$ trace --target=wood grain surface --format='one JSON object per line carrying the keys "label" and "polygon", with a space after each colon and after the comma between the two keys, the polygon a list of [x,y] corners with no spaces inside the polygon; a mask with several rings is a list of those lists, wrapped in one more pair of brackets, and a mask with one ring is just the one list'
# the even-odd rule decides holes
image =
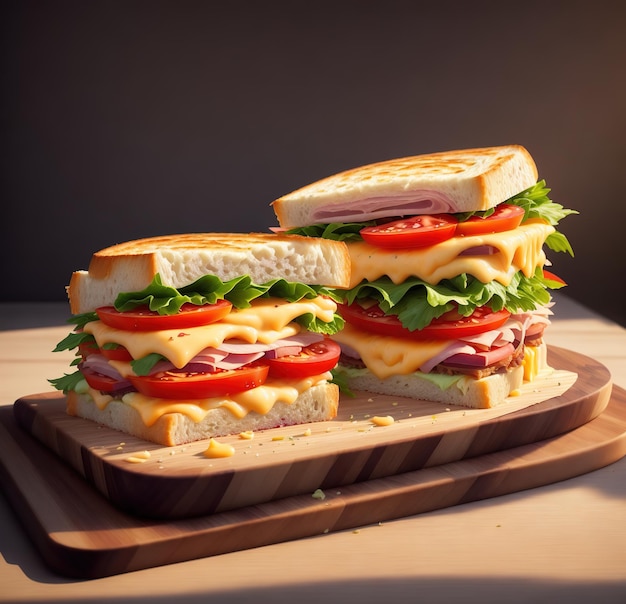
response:
{"label": "wood grain surface", "polygon": [[[167,448],[65,414],[65,398],[56,392],[19,398],[13,409],[18,424],[78,472],[119,509],[139,517],[169,519],[212,514],[311,493],[318,489],[331,489],[471,458],[557,436],[591,421],[605,409],[611,393],[610,374],[603,365],[587,357],[557,347],[550,350],[550,364],[557,370],[549,378],[526,386],[526,390],[500,407],[486,410],[474,410],[403,398],[357,393],[357,397],[341,399],[339,416],[334,421],[268,430],[257,434],[249,441],[236,436],[219,439],[235,448],[234,456],[215,460],[204,457],[207,441]],[[391,426],[374,427],[371,417],[390,415],[396,419]]]}
{"label": "wood grain surface", "polygon": [[0,484],[44,561],[57,573],[76,578],[97,578],[296,539],[323,535],[329,532],[346,530],[545,485],[589,472],[612,463],[626,455],[626,390],[614,386],[609,405],[597,418],[567,433],[545,440],[473,458],[324,491],[324,498],[301,495],[199,518],[172,520],[149,520],[126,514],[115,507],[50,451],[18,427],[9,408],[0,408]]}

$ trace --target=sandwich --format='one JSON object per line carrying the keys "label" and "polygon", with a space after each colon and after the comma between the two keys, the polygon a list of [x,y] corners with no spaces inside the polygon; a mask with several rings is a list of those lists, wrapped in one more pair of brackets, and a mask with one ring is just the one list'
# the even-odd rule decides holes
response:
{"label": "sandwich", "polygon": [[74,271],[67,290],[74,329],[54,350],[75,350],[74,371],[50,382],[66,395],[68,413],[153,442],[168,446],[231,434],[332,419],[336,415],[339,395],[330,373],[339,359],[340,347],[328,337],[343,326],[333,289],[349,285],[349,256],[343,242],[267,233],[251,234],[199,233],[149,238],[118,244],[93,254],[88,270]]}
{"label": "sandwich", "polygon": [[497,406],[548,368],[543,332],[550,321],[552,299],[550,291],[566,284],[550,270],[544,247],[573,255],[570,243],[556,227],[561,219],[575,212],[549,200],[545,180],[538,181],[537,165],[524,147],[513,145],[427,154],[384,161],[335,174],[283,196],[271,203],[280,226],[274,231],[346,242],[351,258],[351,278],[349,288],[337,292],[340,297],[339,313],[345,321],[345,328],[332,337],[343,348],[335,379],[354,389],[476,408]]}

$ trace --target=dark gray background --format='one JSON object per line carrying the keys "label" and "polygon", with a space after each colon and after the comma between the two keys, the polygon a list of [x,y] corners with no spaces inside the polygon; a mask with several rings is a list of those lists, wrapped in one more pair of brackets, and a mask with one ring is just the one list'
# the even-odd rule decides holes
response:
{"label": "dark gray background", "polygon": [[145,236],[190,231],[263,231],[276,222],[268,203],[281,195],[321,177],[357,165],[405,155],[467,147],[519,143],[528,147],[557,201],[582,213],[561,223],[576,252],[576,258],[551,254],[555,271],[569,282],[568,295],[625,324],[624,279],[626,120],[626,3],[620,1],[432,2],[371,1],[299,2],[157,2],[50,2],[26,0],[1,3],[2,113],[0,251],[3,301],[62,300],[72,270],[87,267],[92,252],[117,242]]}

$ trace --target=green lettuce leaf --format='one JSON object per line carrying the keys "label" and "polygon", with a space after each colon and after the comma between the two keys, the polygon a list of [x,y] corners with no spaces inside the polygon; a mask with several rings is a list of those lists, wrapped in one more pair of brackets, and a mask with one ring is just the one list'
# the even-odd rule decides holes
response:
{"label": "green lettuce leaf", "polygon": [[[340,365],[333,371],[333,382],[339,386],[341,393],[350,396],[354,396],[349,387],[350,379],[355,379],[369,374],[369,369],[352,367]],[[458,374],[450,375],[431,372],[427,374],[419,371],[410,374],[411,377],[423,379],[434,384],[444,391],[458,383],[463,379],[463,374]]]}
{"label": "green lettuce leaf", "polygon": [[136,375],[141,376],[148,375],[156,363],[162,360],[167,360],[163,356],[157,353],[150,353],[144,357],[131,361],[131,366]]}
{"label": "green lettuce leaf", "polygon": [[[550,200],[548,196],[551,190],[546,187],[545,180],[541,180],[531,187],[507,200],[507,203],[517,205],[524,208],[525,212],[523,220],[538,218],[543,220],[556,228],[560,221],[567,216],[578,214],[578,211],[564,208],[561,204],[556,203]],[[546,244],[552,251],[559,252],[567,252],[573,257],[574,255],[572,247],[564,234],[557,231],[546,238]]]}
{"label": "green lettuce leaf", "polygon": [[96,343],[94,338],[91,334],[84,332],[72,332],[59,342],[53,350],[53,352],[58,352],[67,350],[71,350],[85,343]]}
{"label": "green lettuce leaf", "polygon": [[346,396],[352,398],[356,396],[354,392],[350,389],[349,384],[349,377],[347,371],[344,371],[344,369],[338,366],[331,370],[332,376],[331,382],[335,384],[339,387],[340,392],[342,396]]}
{"label": "green lettuce leaf", "polygon": [[376,225],[376,221],[371,221],[344,223],[337,222],[326,224],[321,223],[303,227],[296,227],[287,231],[287,234],[296,234],[304,236],[329,239],[341,241],[357,241],[362,240],[360,232],[364,227]]}
{"label": "green lettuce leaf", "polygon": [[73,390],[78,390],[78,385],[85,379],[80,371],[77,371],[71,374],[64,374],[62,377],[48,380],[51,385],[56,389],[61,391],[65,394]]}
{"label": "green lettuce leaf", "polygon": [[98,320],[98,315],[94,312],[90,312],[70,316],[66,323],[74,324],[76,329],[83,329],[84,325],[92,321]]}
{"label": "green lettuce leaf", "polygon": [[149,285],[141,291],[120,293],[113,304],[118,311],[129,311],[141,306],[148,306],[151,310],[163,315],[177,314],[183,304],[189,303],[197,305],[213,304],[222,299],[228,300],[236,308],[249,308],[252,301],[260,297],[275,297],[282,298],[290,302],[296,302],[304,298],[313,298],[319,295],[334,296],[333,292],[321,286],[311,286],[282,279],[277,279],[264,284],[254,284],[249,276],[241,276],[225,282],[212,275],[205,275],[194,282],[178,289],[163,285],[158,273]]}
{"label": "green lettuce leaf", "polygon": [[332,335],[343,329],[344,325],[344,321],[342,317],[335,313],[333,321],[328,323],[320,320],[313,314],[308,313],[296,318],[294,321],[308,331],[328,335]]}
{"label": "green lettuce leaf", "polygon": [[374,299],[385,313],[397,315],[403,326],[412,331],[422,329],[431,323],[431,321],[456,307],[459,313],[464,316],[470,316],[478,307],[487,306],[495,312],[504,309],[514,312],[530,311],[549,302],[551,298],[548,288],[560,287],[558,283],[544,278],[542,269],[538,268],[533,276],[529,278],[518,271],[508,286],[495,282],[483,283],[470,275],[463,274],[451,279],[442,280],[439,284],[433,285],[413,276],[397,286],[386,276],[371,282],[363,282],[355,287],[344,292],[344,301],[348,304],[361,301]]}

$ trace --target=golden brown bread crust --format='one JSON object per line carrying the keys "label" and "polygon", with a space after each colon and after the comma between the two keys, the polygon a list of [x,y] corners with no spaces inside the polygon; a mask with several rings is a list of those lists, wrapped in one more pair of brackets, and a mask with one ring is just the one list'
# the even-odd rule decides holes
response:
{"label": "golden brown bread crust", "polygon": [[[482,184],[481,188],[485,190],[485,183],[490,173],[498,171],[511,157],[512,151],[518,151],[527,156],[529,162],[534,163],[530,155],[526,149],[518,145],[512,145],[508,153],[503,153],[501,147],[489,147],[430,153],[386,160],[349,169],[322,179],[314,183],[317,189],[324,190],[327,184],[331,184],[333,188],[341,189],[343,184],[350,187],[357,179],[364,182],[373,181],[380,183],[395,183],[398,179],[419,177],[421,175],[452,175],[467,172],[475,168],[479,159],[489,159],[489,164],[477,177]],[[313,185],[308,185],[293,192],[300,192]]]}
{"label": "golden brown bread crust", "polygon": [[105,278],[110,275],[112,267],[121,259],[130,259],[141,264],[144,270],[154,272],[157,268],[156,256],[164,250],[183,251],[205,250],[246,252],[254,245],[265,245],[278,241],[307,241],[304,237],[266,233],[237,234],[233,233],[184,233],[151,237],[119,243],[101,250],[94,253],[89,266],[89,271],[94,278],[99,279]]}
{"label": "golden brown bread crust", "polygon": [[484,210],[494,206],[515,194],[535,184],[538,175],[536,166],[529,152],[521,145],[509,145],[440,152],[393,159],[357,167],[332,175],[300,188],[274,201],[272,206],[281,226],[290,227],[312,224],[307,218],[317,206],[341,203],[358,203],[366,198],[391,197],[416,190],[430,190],[447,194],[458,212]]}
{"label": "golden brown bread crust", "polygon": [[78,394],[74,391],[69,391],[66,396],[66,410],[68,415],[85,418],[100,424],[132,435],[142,439],[168,446],[173,446],[180,443],[175,442],[174,436],[177,420],[176,414],[167,414],[162,416],[150,427],[145,425],[136,411],[120,402],[115,402],[107,408],[101,410],[85,395]]}
{"label": "golden brown bread crust", "polygon": [[[500,371],[481,378],[476,378],[469,375],[462,377],[458,385],[453,385],[443,390],[436,384],[419,376],[419,372],[405,375],[393,375],[382,380],[367,370],[345,376],[350,389],[367,391],[394,396],[401,396],[452,405],[481,409],[491,408],[503,404],[509,396],[515,393],[526,383],[532,382],[553,371],[547,361],[547,346],[544,340],[531,347],[533,351],[531,357],[535,359],[528,372],[521,359],[517,358],[506,371]],[[362,364],[356,363],[354,367],[360,368]],[[528,346],[525,354],[530,354]]]}
{"label": "golden brown bread crust", "polygon": [[140,415],[136,410],[120,401],[114,400],[101,410],[89,396],[71,391],[66,395],[66,411],[70,415],[87,419],[116,430],[153,442],[167,446],[173,446],[195,441],[251,430],[263,430],[283,426],[330,420],[336,417],[339,400],[339,390],[336,385],[328,382],[322,382],[303,392],[293,404],[277,402],[265,416],[252,411],[242,418],[237,418],[224,408],[212,409],[201,422],[195,422],[182,413],[168,413],[161,416],[154,424],[147,426],[142,420]]}
{"label": "golden brown bread crust", "polygon": [[189,233],[155,237],[121,243],[93,253],[88,271],[75,271],[67,289],[72,314],[92,311],[98,306],[113,304],[118,293],[143,290],[159,272],[164,285],[179,287],[189,284],[206,274],[212,274],[226,280],[248,274],[256,284],[279,278],[315,285],[344,288],[350,284],[350,260],[347,248],[343,242],[290,235],[267,233],[240,234],[236,233]]}
{"label": "golden brown bread crust", "polygon": [[402,375],[395,375],[385,379],[379,379],[372,373],[367,372],[357,376],[351,376],[347,378],[349,387],[353,390],[360,390],[392,396],[398,396],[473,408],[491,408],[502,404],[511,393],[520,388],[523,382],[523,367],[519,366],[504,373],[497,373],[477,380],[469,377],[465,378],[467,390],[463,391],[455,386],[442,390],[435,384],[427,380],[416,377],[416,374]]}
{"label": "golden brown bread crust", "polygon": [[[155,273],[158,268],[156,258],[158,254],[164,250],[180,251],[213,250],[220,253],[226,251],[246,253],[253,246],[271,245],[277,242],[291,242],[307,245],[311,244],[310,238],[294,235],[287,235],[268,233],[251,233],[247,234],[231,233],[186,233],[171,235],[159,236],[129,241],[111,246],[94,253],[89,266],[89,272],[95,279],[102,279],[108,277],[111,273],[111,268],[122,259],[132,259],[137,265],[138,270]],[[323,244],[329,248],[337,248],[337,242],[325,240]]]}

